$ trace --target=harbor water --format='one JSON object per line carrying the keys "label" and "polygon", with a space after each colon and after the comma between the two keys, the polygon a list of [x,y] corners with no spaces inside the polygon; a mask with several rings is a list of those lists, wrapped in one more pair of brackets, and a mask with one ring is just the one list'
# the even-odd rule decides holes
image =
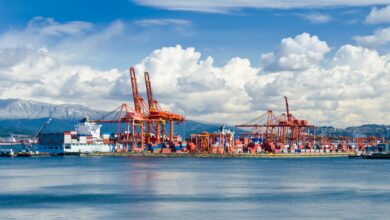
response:
{"label": "harbor water", "polygon": [[104,157],[69,157],[0,158],[0,219],[170,219],[296,219],[390,219],[390,160],[352,160],[345,158],[259,159],[207,158],[156,158]]}

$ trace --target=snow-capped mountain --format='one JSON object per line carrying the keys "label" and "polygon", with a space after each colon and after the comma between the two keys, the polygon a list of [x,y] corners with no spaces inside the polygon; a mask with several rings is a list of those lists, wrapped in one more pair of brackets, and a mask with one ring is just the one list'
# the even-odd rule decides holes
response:
{"label": "snow-capped mountain", "polygon": [[93,110],[83,106],[79,105],[68,104],[58,105],[28,100],[12,99],[0,99],[0,119],[28,119],[43,118],[50,117],[60,119],[80,119],[87,116],[91,118],[97,119],[102,117],[106,112]]}

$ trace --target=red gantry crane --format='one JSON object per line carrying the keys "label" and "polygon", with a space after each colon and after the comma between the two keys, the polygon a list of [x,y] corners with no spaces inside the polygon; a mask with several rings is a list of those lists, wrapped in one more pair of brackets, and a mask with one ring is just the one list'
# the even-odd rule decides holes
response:
{"label": "red gantry crane", "polygon": [[247,123],[235,126],[238,127],[259,129],[259,133],[267,145],[274,146],[274,142],[275,143],[283,148],[285,144],[290,144],[290,151],[293,144],[302,145],[306,144],[312,147],[312,143],[307,143],[310,139],[307,132],[308,128],[314,128],[314,126],[308,124],[307,120],[299,120],[291,114],[289,109],[288,98],[284,96],[286,108],[286,113],[284,113],[278,117],[275,116],[271,110],[269,110],[264,114]]}
{"label": "red gantry crane", "polygon": [[[156,138],[157,142],[164,142],[165,126],[165,122],[168,121],[170,129],[169,138],[170,141],[174,141],[174,122],[181,122],[185,121],[185,117],[171,112],[165,111],[161,108],[157,100],[154,99],[152,90],[150,77],[148,72],[144,72],[145,83],[148,101],[149,110],[149,119],[152,119],[147,124],[147,137],[151,135],[151,130],[154,125]],[[161,136],[160,134],[161,131]]]}
{"label": "red gantry crane", "polygon": [[[123,148],[121,149],[115,149],[118,151],[127,151],[130,145],[134,149],[138,148],[138,143],[140,143],[140,148],[143,149],[143,140],[144,138],[143,129],[141,129],[140,133],[137,133],[137,126],[139,125],[143,126],[145,119],[141,114],[137,113],[133,110],[124,102],[121,106],[105,115],[101,119],[95,120],[89,120],[90,122],[101,123],[117,123],[117,132],[115,142],[122,144]],[[124,123],[126,126],[126,128],[123,132],[121,128]]]}

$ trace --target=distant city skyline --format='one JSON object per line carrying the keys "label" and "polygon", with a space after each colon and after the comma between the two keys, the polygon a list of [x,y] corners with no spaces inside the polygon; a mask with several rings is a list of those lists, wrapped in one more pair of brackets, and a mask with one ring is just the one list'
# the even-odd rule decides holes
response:
{"label": "distant city skyline", "polygon": [[287,1],[250,1],[228,0],[221,3],[209,0],[191,1],[165,0],[71,1],[12,1],[0,0],[0,99],[13,98],[40,100],[51,103],[69,103],[82,104],[96,109],[107,110],[114,109],[123,101],[131,102],[131,92],[128,70],[128,66],[135,66],[139,77],[138,82],[142,94],[144,90],[143,71],[149,71],[156,97],[164,108],[173,110],[192,119],[233,124],[246,121],[259,115],[268,109],[273,109],[277,114],[284,111],[283,96],[288,96],[293,114],[309,120],[311,124],[344,127],[369,123],[390,124],[390,96],[390,0],[362,1],[345,0],[337,1],[309,1],[305,0]]}

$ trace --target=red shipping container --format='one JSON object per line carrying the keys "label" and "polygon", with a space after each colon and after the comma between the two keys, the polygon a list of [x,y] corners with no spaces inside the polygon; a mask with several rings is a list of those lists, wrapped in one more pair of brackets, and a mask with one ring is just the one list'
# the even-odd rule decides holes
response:
{"label": "red shipping container", "polygon": [[162,153],[165,154],[171,153],[171,149],[169,148],[162,148]]}
{"label": "red shipping container", "polygon": [[250,150],[250,154],[256,154],[256,150],[258,149],[255,148],[251,148]]}
{"label": "red shipping container", "polygon": [[246,137],[244,139],[244,143],[246,146],[249,142],[249,139],[250,138]]}

